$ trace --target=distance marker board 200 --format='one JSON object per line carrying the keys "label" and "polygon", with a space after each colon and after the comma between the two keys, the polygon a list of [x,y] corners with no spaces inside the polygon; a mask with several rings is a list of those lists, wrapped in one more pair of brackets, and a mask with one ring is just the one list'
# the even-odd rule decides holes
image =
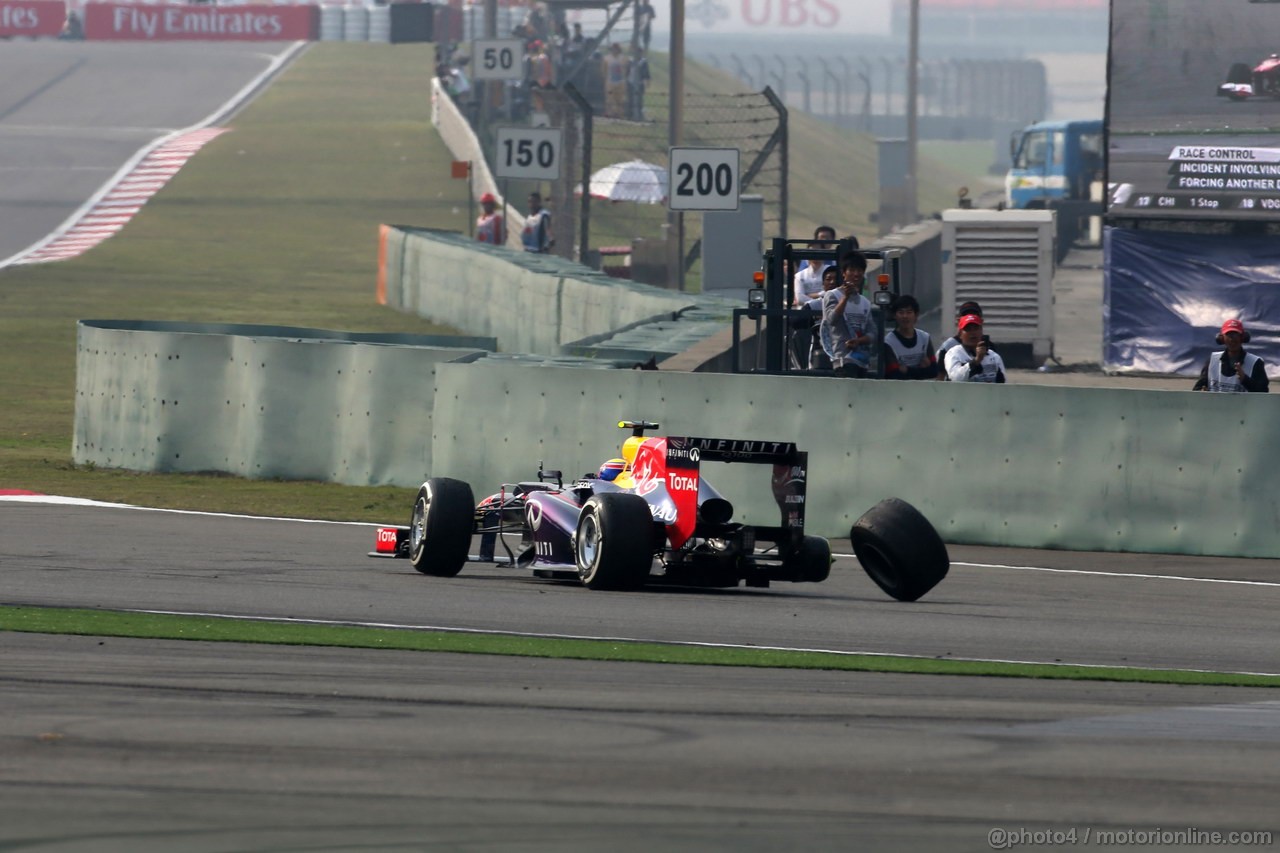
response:
{"label": "distance marker board 200", "polygon": [[738,209],[740,193],[740,150],[735,148],[710,148],[674,147],[669,150],[669,165],[668,207],[675,211],[725,211]]}

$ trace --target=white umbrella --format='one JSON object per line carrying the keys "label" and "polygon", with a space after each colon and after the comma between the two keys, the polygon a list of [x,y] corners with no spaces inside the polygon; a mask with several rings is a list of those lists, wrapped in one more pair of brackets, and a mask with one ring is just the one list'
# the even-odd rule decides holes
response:
{"label": "white umbrella", "polygon": [[[590,180],[590,197],[598,199],[612,201],[627,201],[649,204],[660,204],[666,200],[668,181],[668,171],[662,167],[640,160],[632,160],[607,166],[594,173]],[[580,184],[575,192],[581,194],[582,189]]]}

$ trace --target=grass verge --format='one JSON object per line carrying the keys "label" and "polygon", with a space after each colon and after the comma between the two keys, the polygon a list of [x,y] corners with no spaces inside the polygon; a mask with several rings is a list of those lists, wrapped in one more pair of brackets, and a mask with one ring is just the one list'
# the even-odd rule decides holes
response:
{"label": "grass verge", "polygon": [[626,662],[1001,677],[1220,686],[1280,687],[1280,676],[1196,671],[955,660],[806,651],[712,647],[627,641],[568,639],[338,625],[297,624],[229,618],[0,605],[0,631],[98,636],[446,652]]}

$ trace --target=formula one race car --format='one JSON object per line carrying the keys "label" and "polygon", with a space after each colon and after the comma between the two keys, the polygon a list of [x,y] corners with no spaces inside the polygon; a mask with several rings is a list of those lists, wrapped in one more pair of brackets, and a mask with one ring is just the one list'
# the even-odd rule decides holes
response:
{"label": "formula one race car", "polygon": [[1247,63],[1235,63],[1230,68],[1227,77],[1227,81],[1218,87],[1217,94],[1232,100],[1243,100],[1253,97],[1265,97],[1280,98],[1280,54],[1273,53],[1252,69]]}
{"label": "formula one race car", "polygon": [[[792,443],[684,437],[644,437],[645,430],[659,428],[657,423],[624,421],[617,426],[633,430],[618,457],[566,487],[559,471],[538,471],[538,480],[505,485],[476,505],[469,485],[451,478],[430,478],[420,488],[408,527],[379,527],[373,556],[408,558],[422,574],[455,577],[469,560],[531,570],[536,577],[577,579],[591,589],[635,589],[647,583],[724,587],[740,584],[766,588],[771,581],[821,582],[828,577],[832,560],[828,540],[804,534],[807,455]],[[931,524],[911,504],[890,498],[873,507],[852,526],[851,537],[857,558],[873,581],[896,600],[915,601],[941,581],[950,567],[945,545]],[[702,460],[772,465],[772,494],[781,514],[779,526],[748,526],[733,521],[733,505],[699,475]],[[473,535],[481,536],[478,556],[469,556]],[[518,551],[513,552],[506,538],[519,536]],[[507,558],[495,557],[495,546],[501,541]]]}

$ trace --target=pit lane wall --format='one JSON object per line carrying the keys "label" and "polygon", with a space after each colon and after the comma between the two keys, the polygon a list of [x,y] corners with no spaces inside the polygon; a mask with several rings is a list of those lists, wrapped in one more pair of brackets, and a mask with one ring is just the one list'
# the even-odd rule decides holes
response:
{"label": "pit lane wall", "polygon": [[722,302],[697,295],[675,293],[610,277],[556,256],[516,252],[477,243],[457,232],[384,225],[381,230],[377,300],[382,304],[448,325],[471,334],[495,338],[501,351],[559,356],[563,346],[646,322],[669,318],[690,307]]}
{"label": "pit lane wall", "polygon": [[432,469],[433,372],[441,362],[479,357],[494,346],[491,340],[404,335],[344,333],[311,329],[243,325],[84,320],[78,326],[73,457],[76,463],[154,472],[225,472],[251,478],[310,479],[360,485],[406,484]]}
{"label": "pit lane wall", "polygon": [[[465,479],[479,494],[502,482],[533,478],[539,460],[573,478],[616,455],[627,432],[613,428],[618,419],[656,419],[663,434],[795,442],[809,453],[807,528],[818,535],[847,536],[851,523],[883,497],[898,496],[920,508],[948,542],[1078,550],[1125,551],[1274,558],[1280,555],[1280,510],[1270,496],[1280,474],[1280,461],[1267,440],[1280,430],[1280,410],[1270,396],[1036,386],[978,386],[942,383],[623,371],[540,370],[482,363],[438,365],[435,398],[450,403],[435,410],[432,475]],[[769,495],[769,466],[705,464],[703,474],[733,502],[744,522],[777,524],[777,510]]]}

